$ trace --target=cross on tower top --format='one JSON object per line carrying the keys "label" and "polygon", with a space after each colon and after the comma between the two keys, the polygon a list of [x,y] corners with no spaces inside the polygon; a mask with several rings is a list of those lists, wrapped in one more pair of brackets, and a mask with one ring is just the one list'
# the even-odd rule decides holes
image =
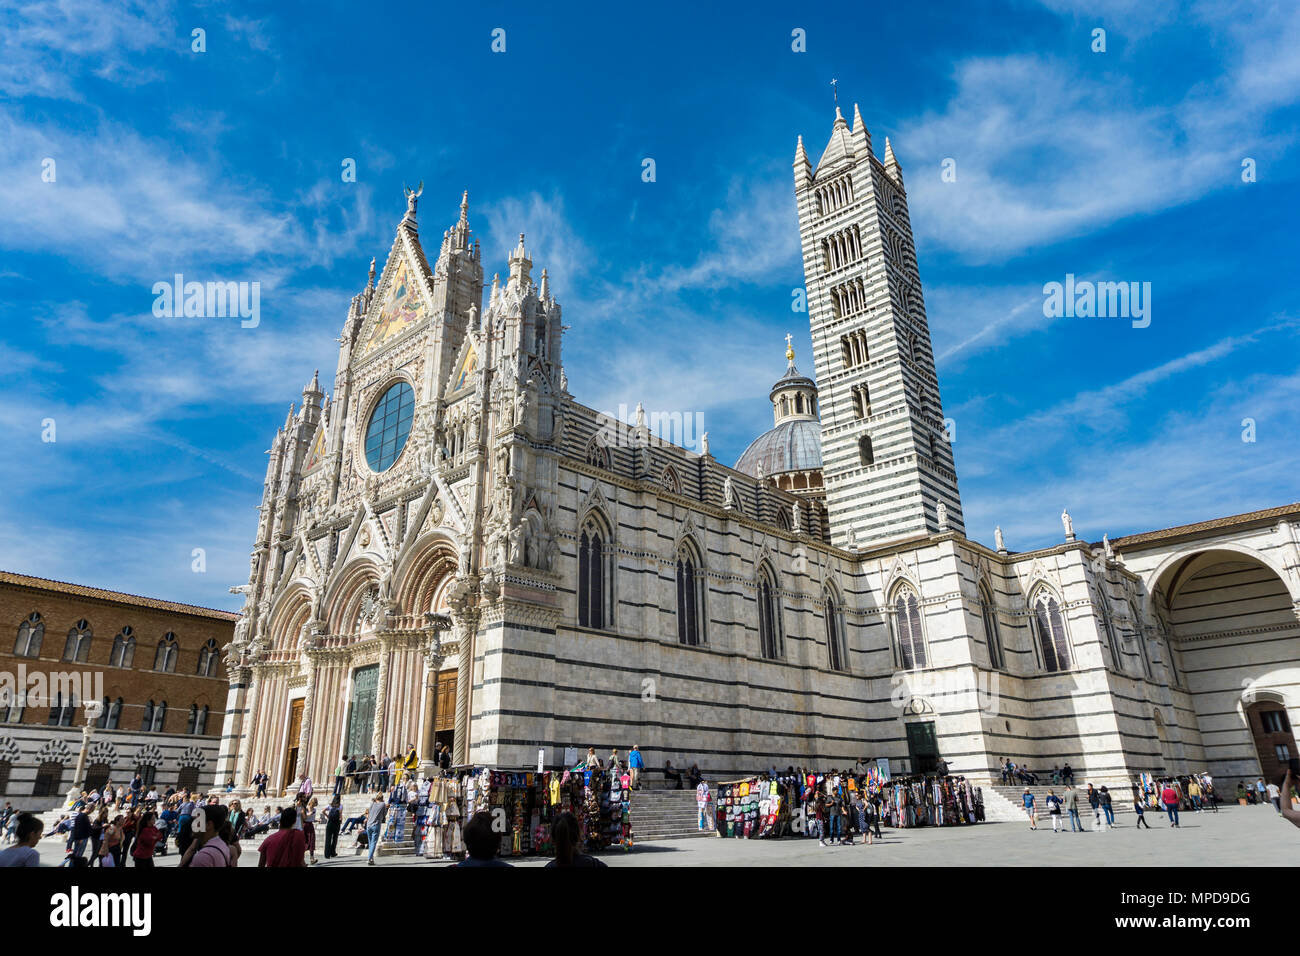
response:
{"label": "cross on tower top", "polygon": [[785,337],[787,346],[786,355],[788,361],[792,363],[794,358],[794,351],[792,345],[792,334],[788,333]]}
{"label": "cross on tower top", "polygon": [[833,78],[832,79],[829,84],[832,85],[833,91],[834,105],[838,108],[838,102],[837,79]]}

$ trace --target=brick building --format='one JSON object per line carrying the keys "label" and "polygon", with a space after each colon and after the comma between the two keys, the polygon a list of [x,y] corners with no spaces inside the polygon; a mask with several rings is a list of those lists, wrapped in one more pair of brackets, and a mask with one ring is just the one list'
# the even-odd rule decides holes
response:
{"label": "brick building", "polygon": [[74,783],[90,699],[99,703],[101,712],[93,717],[83,779],[93,785],[108,779],[127,783],[136,772],[161,787],[181,784],[210,786],[213,781],[227,685],[220,649],[232,639],[235,615],[226,612],[0,571],[0,616],[10,636],[0,643],[0,799],[31,805],[56,802]]}

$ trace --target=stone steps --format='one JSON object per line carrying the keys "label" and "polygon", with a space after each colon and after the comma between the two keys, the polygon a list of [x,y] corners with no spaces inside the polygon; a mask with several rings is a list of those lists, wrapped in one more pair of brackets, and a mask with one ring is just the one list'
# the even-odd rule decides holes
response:
{"label": "stone steps", "polygon": [[631,801],[631,817],[634,839],[639,842],[651,842],[712,836],[711,832],[698,830],[698,811],[694,790],[633,790]]}

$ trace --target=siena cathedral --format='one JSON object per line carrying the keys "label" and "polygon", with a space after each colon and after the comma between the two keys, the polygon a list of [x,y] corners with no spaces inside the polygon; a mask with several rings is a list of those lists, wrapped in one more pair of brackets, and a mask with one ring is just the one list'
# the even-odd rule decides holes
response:
{"label": "siena cathedral", "polygon": [[330,777],[341,757],[416,752],[426,764],[446,744],[456,764],[511,769],[560,765],[570,748],[641,748],[648,766],[697,764],[712,778],[791,764],[820,769],[885,758],[894,773],[947,767],[977,781],[996,776],[1000,756],[1039,770],[1068,762],[1090,781],[1206,769],[1224,779],[1268,774],[1296,752],[1290,716],[1300,703],[1300,504],[1094,542],[1079,540],[1065,511],[1059,544],[1015,553],[994,528],[992,548],[967,536],[930,339],[902,172],[887,140],[880,159],[856,106],[851,125],[837,109],[827,145],[814,165],[799,138],[793,168],[815,378],[798,371],[792,349],[770,392],[773,423],[732,466],[649,433],[642,414],[619,430],[570,393],[562,359],[563,315],[544,268],[537,274],[523,237],[488,285],[464,197],[456,221],[431,242],[421,238],[413,191],[384,266],[350,302],[330,395],[314,375],[272,442],[244,603],[227,658],[230,686],[217,779],[244,785],[264,769],[275,786]]}

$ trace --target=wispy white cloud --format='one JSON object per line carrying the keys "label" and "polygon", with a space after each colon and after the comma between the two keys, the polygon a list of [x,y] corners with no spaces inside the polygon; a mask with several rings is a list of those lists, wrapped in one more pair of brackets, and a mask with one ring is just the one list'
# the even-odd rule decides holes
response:
{"label": "wispy white cloud", "polygon": [[[943,107],[908,122],[893,142],[906,173],[916,231],[977,261],[996,260],[1110,225],[1131,215],[1166,209],[1239,184],[1241,158],[1273,153],[1295,142],[1295,130],[1270,130],[1266,120],[1275,109],[1295,103],[1300,90],[1300,8],[1293,4],[1194,6],[1182,22],[1199,32],[1207,58],[1220,58],[1223,72],[1213,80],[1194,84],[1172,103],[1150,98],[1126,69],[1143,54],[1123,47],[1124,37],[1149,35],[1162,21],[1146,4],[1113,3],[1102,7],[1111,37],[1107,52],[1087,57],[1018,52],[962,59],[953,70],[953,93]],[[940,164],[946,157],[956,160],[956,182],[941,181]],[[1077,42],[1086,51],[1089,33],[1080,30]],[[1075,4],[1050,4],[1064,12]]]}

